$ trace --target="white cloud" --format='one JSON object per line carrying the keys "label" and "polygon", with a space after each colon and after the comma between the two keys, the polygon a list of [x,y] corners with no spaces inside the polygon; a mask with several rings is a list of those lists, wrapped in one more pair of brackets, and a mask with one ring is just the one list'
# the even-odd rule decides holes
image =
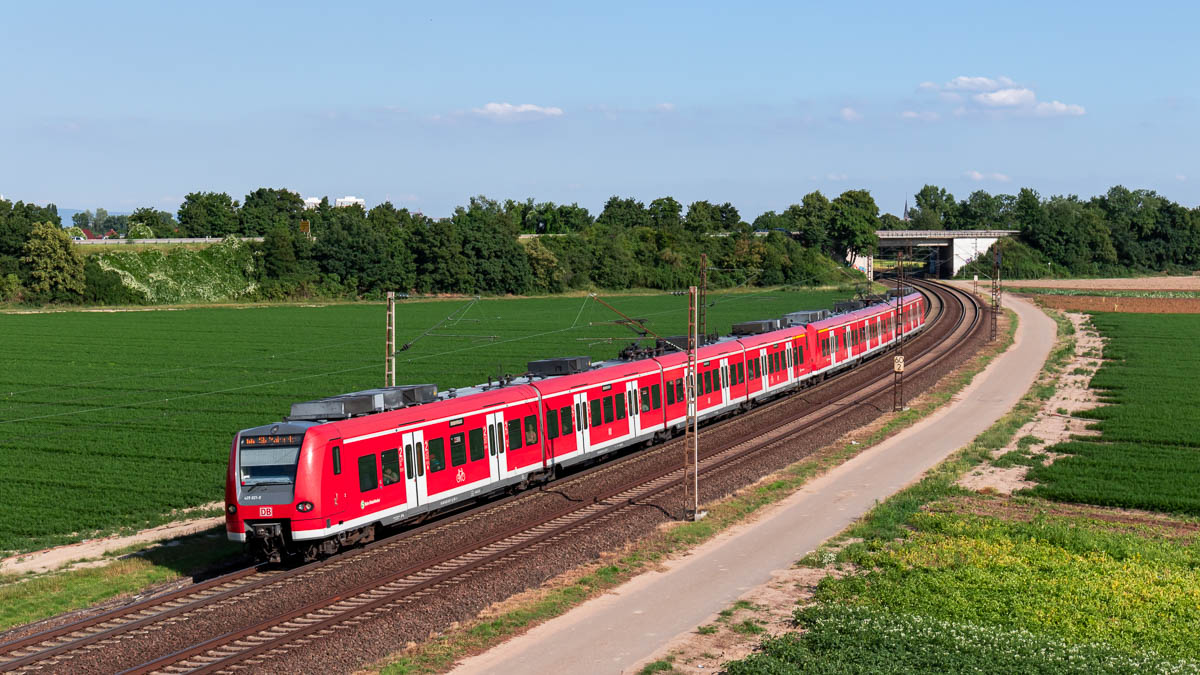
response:
{"label": "white cloud", "polygon": [[1185,182],[1189,179],[1186,175],[1182,174],[1176,174],[1175,178],[1176,178],[1177,181],[1181,182]]}
{"label": "white cloud", "polygon": [[1011,178],[1007,175],[1002,173],[985,173],[974,170],[969,170],[964,172],[964,176],[975,181],[984,181],[984,180],[1000,182],[1010,182]]}
{"label": "white cloud", "polygon": [[563,110],[558,107],[545,107],[527,103],[516,105],[507,102],[503,103],[489,102],[481,108],[476,108],[472,111],[478,115],[500,119],[511,119],[527,117],[555,117],[563,115]]}
{"label": "white cloud", "polygon": [[848,179],[848,175],[843,173],[829,173],[824,177],[828,180],[833,181],[844,181]]}
{"label": "white cloud", "polygon": [[654,106],[654,110],[661,112],[673,112],[676,108],[675,104],[667,102],[659,103]]}
{"label": "white cloud", "polygon": [[929,122],[938,120],[941,116],[937,113],[932,111],[905,111],[900,114],[902,119],[925,121]]}
{"label": "white cloud", "polygon": [[[1032,88],[1019,84],[1007,76],[992,77],[960,75],[941,85],[928,81],[918,84],[918,90],[936,94],[946,105],[958,105],[952,112],[956,116],[985,112],[992,116],[1006,114],[1044,116],[1081,116],[1087,113],[1082,105],[1064,103],[1060,101],[1039,101],[1036,93]],[[910,119],[914,118],[902,112],[903,117]]]}
{"label": "white cloud", "polygon": [[1001,76],[997,78],[991,78],[979,76],[959,76],[944,85],[944,89],[953,90],[976,91],[986,92],[1014,86],[1015,82],[1011,79],[1005,76]]}
{"label": "white cloud", "polygon": [[1035,113],[1042,116],[1057,116],[1061,115],[1072,116],[1079,116],[1084,115],[1086,111],[1082,106],[1074,104],[1065,104],[1056,100],[1049,102],[1042,102],[1037,104],[1034,109]]}
{"label": "white cloud", "polygon": [[1026,88],[1008,88],[977,94],[972,97],[975,101],[987,106],[996,107],[1016,107],[1033,105],[1036,101],[1036,96],[1033,90]]}
{"label": "white cloud", "polygon": [[840,117],[845,121],[850,122],[858,121],[863,119],[863,115],[851,107],[843,107],[839,112]]}

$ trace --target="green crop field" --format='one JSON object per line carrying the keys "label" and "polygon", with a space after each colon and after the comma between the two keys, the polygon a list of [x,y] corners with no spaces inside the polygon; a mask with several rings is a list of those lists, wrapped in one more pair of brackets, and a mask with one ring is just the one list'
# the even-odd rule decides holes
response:
{"label": "green crop field", "polygon": [[1108,405],[1080,414],[1095,419],[1102,436],[1095,440],[1078,440],[1058,445],[1050,450],[1069,454],[1050,465],[1033,467],[1028,477],[1040,484],[1029,491],[1035,495],[1058,500],[1200,515],[1200,375],[1200,345],[1195,338],[1200,330],[1200,315],[1096,314],[1092,321],[1108,341],[1104,351],[1105,361],[1091,382]]}
{"label": "green crop field", "polygon": [[[26,551],[125,527],[142,527],[170,520],[172,511],[220,500],[229,445],[236,430],[278,420],[288,414],[290,403],[382,385],[385,311],[381,304],[261,306],[113,312],[0,313],[0,520],[0,550]],[[620,317],[591,299],[576,297],[400,302],[397,311],[398,339],[402,344],[443,323],[398,357],[398,383],[435,383],[442,389],[478,384],[500,373],[522,373],[528,360],[584,353],[596,360],[612,357],[635,336],[628,328],[609,323]],[[826,308],[849,291],[770,291],[711,294],[708,319],[710,331],[727,332],[732,322],[778,316],[799,309]],[[683,334],[686,327],[686,298],[667,294],[606,296],[606,300],[628,315],[646,319],[651,330],[663,335]]]}

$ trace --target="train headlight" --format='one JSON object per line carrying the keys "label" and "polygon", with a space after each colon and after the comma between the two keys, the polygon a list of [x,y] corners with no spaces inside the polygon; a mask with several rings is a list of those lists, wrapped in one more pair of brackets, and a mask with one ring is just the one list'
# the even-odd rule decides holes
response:
{"label": "train headlight", "polygon": [[296,507],[299,512],[307,512],[311,511],[314,507],[313,503],[309,501],[303,501],[298,503]]}
{"label": "train headlight", "polygon": [[227,505],[227,512],[231,515],[232,515],[236,514],[237,510],[237,508],[236,504],[232,504]]}

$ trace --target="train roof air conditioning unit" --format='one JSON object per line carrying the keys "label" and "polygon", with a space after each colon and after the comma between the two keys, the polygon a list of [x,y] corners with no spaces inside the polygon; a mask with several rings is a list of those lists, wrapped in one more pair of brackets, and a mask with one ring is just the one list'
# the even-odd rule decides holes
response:
{"label": "train roof air conditioning unit", "polygon": [[785,314],[782,319],[784,326],[788,327],[801,326],[820,321],[829,317],[831,312],[827,309],[819,309],[817,310],[803,310]]}
{"label": "train roof air conditioning unit", "polygon": [[733,324],[731,331],[735,335],[739,336],[760,334],[782,329],[782,319],[763,319]]}
{"label": "train roof air conditioning unit", "polygon": [[292,404],[288,421],[305,420],[334,420],[343,419],[404,408],[437,400],[437,389],[435,384],[418,384],[365,390],[309,401]]}
{"label": "train roof air conditioning unit", "polygon": [[838,301],[834,303],[834,314],[840,314],[850,312],[862,309],[866,306],[864,302],[860,300],[849,300],[845,301]]}
{"label": "train roof air conditioning unit", "polygon": [[589,371],[591,366],[590,357],[586,356],[571,356],[531,361],[527,363],[527,368],[530,375],[544,377],[573,374]]}

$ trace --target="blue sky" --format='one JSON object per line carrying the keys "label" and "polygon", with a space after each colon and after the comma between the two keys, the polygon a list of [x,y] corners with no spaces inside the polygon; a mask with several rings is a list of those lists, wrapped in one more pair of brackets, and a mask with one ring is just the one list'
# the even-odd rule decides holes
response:
{"label": "blue sky", "polygon": [[4,3],[0,33],[0,193],[11,199],[124,212],[143,205],[175,211],[184,194],[199,190],[226,191],[238,199],[259,186],[287,187],[308,196],[351,194],[443,216],[473,195],[579,203],[597,213],[609,195],[732,202],[748,221],[764,210],[785,208],[816,188],[832,196],[852,187],[869,189],[883,210],[897,213],[925,182],[945,186],[961,200],[974,190],[1094,195],[1114,184],[1151,188],[1190,207],[1200,203],[1200,51],[1193,40],[1200,9],[1195,3],[1041,2],[990,3],[747,3],[657,2],[621,3],[327,3]]}

